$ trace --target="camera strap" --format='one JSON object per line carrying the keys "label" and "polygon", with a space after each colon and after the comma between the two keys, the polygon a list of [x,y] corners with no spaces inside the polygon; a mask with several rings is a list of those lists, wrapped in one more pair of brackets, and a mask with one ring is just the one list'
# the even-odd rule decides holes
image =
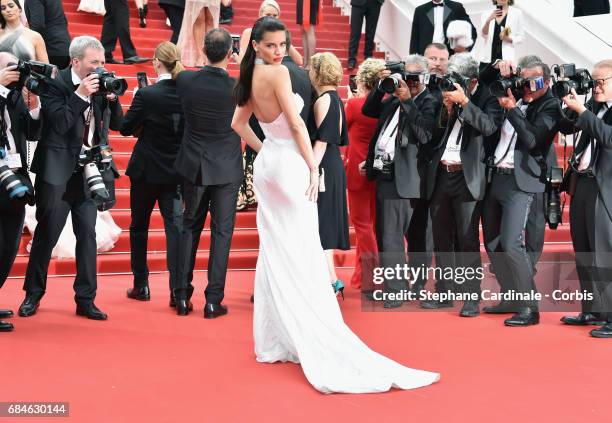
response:
{"label": "camera strap", "polygon": [[[84,116],[84,132],[82,138],[82,144],[88,147],[92,147],[91,146],[89,142],[89,136],[91,120],[93,115],[93,99],[90,103],[89,109],[85,118]],[[93,142],[93,138],[92,136],[92,140]]]}

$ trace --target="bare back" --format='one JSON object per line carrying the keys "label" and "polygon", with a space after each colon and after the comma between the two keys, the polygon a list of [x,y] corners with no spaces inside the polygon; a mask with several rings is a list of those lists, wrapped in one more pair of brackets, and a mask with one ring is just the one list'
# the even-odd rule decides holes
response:
{"label": "bare back", "polygon": [[280,65],[256,65],[253,73],[252,94],[249,102],[258,121],[265,123],[270,123],[277,119],[283,111],[279,100],[274,88],[279,86],[279,72],[275,67]]}

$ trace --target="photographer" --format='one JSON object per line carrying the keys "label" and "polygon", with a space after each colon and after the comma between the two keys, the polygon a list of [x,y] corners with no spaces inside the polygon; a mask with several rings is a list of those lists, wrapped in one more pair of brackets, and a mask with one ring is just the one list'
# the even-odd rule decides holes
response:
{"label": "photographer", "polygon": [[582,301],[582,313],[577,316],[566,316],[561,319],[567,325],[595,325],[600,324],[604,326],[590,332],[592,336],[600,338],[612,338],[612,282],[610,284],[612,243],[612,188],[609,183],[612,171],[612,60],[608,59],[595,64],[592,74],[594,85],[592,98],[584,105],[577,96],[576,90],[572,88],[571,94],[564,97],[563,101],[569,110],[568,119],[561,124],[561,131],[566,134],[582,131],[580,139],[574,149],[570,164],[567,192],[572,196],[570,208],[570,228],[573,245],[576,255],[576,265],[580,281],[580,288],[594,295],[593,301]]}
{"label": "photographer", "polygon": [[[37,97],[25,89],[19,88],[20,73],[16,70],[18,59],[10,53],[0,52],[0,136],[0,287],[2,287],[9,274],[18,250],[24,222],[26,202],[34,202],[33,189],[27,172],[28,148],[26,139],[37,140],[40,134],[40,107]],[[13,325],[0,320],[0,332],[13,330]],[[13,316],[13,312],[9,310],[0,310],[0,319]]]}
{"label": "photographer", "polygon": [[138,133],[138,141],[134,147],[126,172],[130,179],[130,200],[131,218],[130,229],[131,265],[134,278],[133,287],[127,291],[128,298],[144,301],[151,299],[148,281],[147,246],[151,213],[157,201],[163,218],[166,237],[167,264],[170,276],[170,304],[174,305],[173,290],[177,288],[179,239],[182,222],[182,201],[179,189],[180,180],[173,168],[183,135],[184,125],[184,117],[182,107],[176,91],[176,77],[184,69],[180,61],[180,51],[173,43],[165,41],[156,47],[153,62],[153,66],[158,76],[156,84],[138,90],[121,126],[121,134],[126,136]]}
{"label": "photographer", "polygon": [[[428,67],[427,58],[417,55],[412,55],[407,58],[404,69],[394,69],[394,74],[389,70],[382,71],[378,88],[371,91],[362,109],[364,115],[378,119],[378,125],[370,144],[367,159],[361,166],[365,168],[368,179],[376,181],[376,197],[377,243],[381,254],[381,266],[390,267],[405,264],[405,237],[408,237],[408,248],[413,266],[426,261],[426,232],[428,224],[428,210],[426,198],[426,162],[420,147],[430,142],[433,127],[440,104],[424,87],[424,77]],[[405,281],[396,279],[385,281],[385,291],[392,293],[398,293],[406,289]],[[385,300],[384,308],[396,308],[402,305],[402,300]],[[385,93],[380,88],[396,86],[392,96],[383,100]],[[414,282],[420,286],[424,286],[424,280]]]}
{"label": "photographer", "polygon": [[[32,163],[32,170],[36,175],[36,216],[38,224],[33,241],[24,284],[26,296],[18,311],[21,317],[33,316],[37,311],[40,300],[45,293],[47,273],[52,251],[70,212],[77,241],[76,248],[77,273],[74,285],[77,314],[96,320],[106,320],[107,316],[94,305],[97,287],[96,270],[96,204],[93,198],[106,190],[97,171],[97,179],[85,178],[86,169],[97,168],[103,160],[112,166],[109,155],[84,165],[80,160],[80,156],[88,157],[97,156],[97,152],[108,151],[108,129],[119,130],[122,117],[121,106],[115,94],[105,94],[109,80],[100,81],[101,67],[105,64],[104,49],[98,40],[88,35],[74,38],[70,46],[71,67],[62,70],[56,79],[49,80],[46,92],[41,94],[43,120],[42,135]],[[104,173],[107,180],[113,181],[113,169],[108,167]]]}
{"label": "photographer", "polygon": [[[503,292],[508,294],[533,295],[535,288],[532,264],[525,248],[523,236],[527,219],[534,200],[534,194],[544,192],[547,172],[545,159],[555,135],[560,115],[559,101],[553,97],[549,88],[550,70],[546,64],[539,62],[530,62],[521,72],[520,76],[513,76],[494,83],[491,92],[497,95],[499,103],[506,111],[506,118],[501,127],[501,133],[487,161],[489,186],[483,203],[483,227],[485,246],[494,267],[494,272]],[[526,326],[540,323],[537,300],[523,298],[515,303],[506,301],[492,307],[485,307],[484,311],[490,313],[516,313],[505,321],[506,326]]]}
{"label": "photographer", "polygon": [[[443,101],[448,117],[442,138],[437,144],[432,146],[432,159],[429,165],[427,198],[429,199],[437,267],[444,268],[458,267],[469,268],[481,267],[480,252],[479,227],[481,211],[480,202],[484,198],[486,186],[484,154],[484,138],[493,135],[499,128],[503,120],[503,112],[496,98],[490,94],[488,88],[478,82],[478,64],[469,53],[460,53],[451,57],[449,64],[450,77],[442,85]],[[465,318],[479,315],[479,301],[466,301],[460,313]],[[480,293],[480,281],[472,280],[464,284],[464,292]],[[431,301],[423,302],[422,306],[426,308],[438,308],[452,305],[451,301]],[[436,292],[452,290],[452,280],[441,280],[436,287]]]}

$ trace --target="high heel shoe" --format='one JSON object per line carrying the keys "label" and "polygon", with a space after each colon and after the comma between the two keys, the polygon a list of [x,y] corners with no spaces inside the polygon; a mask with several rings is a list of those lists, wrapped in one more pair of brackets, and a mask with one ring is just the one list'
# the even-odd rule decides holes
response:
{"label": "high heel shoe", "polygon": [[343,292],[345,287],[343,281],[338,279],[333,283],[332,284],[333,289],[335,294],[338,295],[338,293],[340,293],[343,300],[344,300],[344,296]]}
{"label": "high heel shoe", "polygon": [[140,8],[138,9],[139,21],[139,25],[141,28],[145,28],[147,24],[146,23],[146,15],[145,10],[144,8]]}

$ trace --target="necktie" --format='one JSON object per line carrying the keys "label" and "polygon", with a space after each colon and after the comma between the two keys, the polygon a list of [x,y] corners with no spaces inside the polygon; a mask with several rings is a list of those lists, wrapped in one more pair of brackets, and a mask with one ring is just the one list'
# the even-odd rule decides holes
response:
{"label": "necktie", "polygon": [[443,2],[439,3],[433,3],[433,7],[444,7],[444,6]]}

